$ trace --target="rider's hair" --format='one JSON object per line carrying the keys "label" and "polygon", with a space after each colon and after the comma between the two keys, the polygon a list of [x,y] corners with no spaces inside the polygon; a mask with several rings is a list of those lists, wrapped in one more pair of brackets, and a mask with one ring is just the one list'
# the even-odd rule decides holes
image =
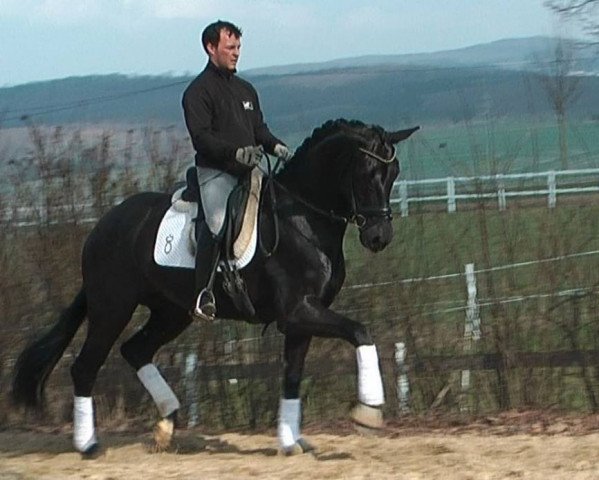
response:
{"label": "rider's hair", "polygon": [[219,20],[207,26],[202,33],[201,39],[204,50],[208,53],[207,47],[208,43],[217,47],[220,39],[220,33],[222,29],[229,32],[237,38],[239,38],[243,35],[241,29],[232,23],[227,21]]}

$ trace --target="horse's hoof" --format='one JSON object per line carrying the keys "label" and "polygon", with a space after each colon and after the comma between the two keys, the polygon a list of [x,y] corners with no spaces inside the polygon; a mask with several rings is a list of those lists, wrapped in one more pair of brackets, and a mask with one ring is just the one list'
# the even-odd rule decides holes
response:
{"label": "horse's hoof", "polygon": [[283,447],[281,451],[282,451],[283,455],[288,456],[293,456],[302,454],[307,453],[311,453],[315,452],[315,447],[308,442],[302,438],[299,438],[293,446],[287,447]]}
{"label": "horse's hoof", "polygon": [[281,451],[284,456],[292,456],[299,455],[304,453],[301,447],[298,443],[294,443],[292,446],[288,447],[282,447]]}
{"label": "horse's hoof", "polygon": [[105,451],[101,448],[99,443],[94,443],[84,451],[80,453],[83,460],[93,460],[98,458],[104,455]]}
{"label": "horse's hoof", "polygon": [[299,438],[296,442],[297,446],[298,444],[304,453],[308,453],[315,452],[315,447],[304,439],[303,438]]}
{"label": "horse's hoof", "polygon": [[162,451],[168,449],[171,443],[173,437],[174,429],[174,422],[172,418],[167,417],[163,419],[157,423],[154,429],[154,439],[156,448],[158,451]]}
{"label": "horse's hoof", "polygon": [[356,427],[356,429],[362,433],[371,435],[377,433],[382,429],[384,424],[383,419],[383,414],[381,408],[374,407],[359,403],[352,411],[350,416]]}

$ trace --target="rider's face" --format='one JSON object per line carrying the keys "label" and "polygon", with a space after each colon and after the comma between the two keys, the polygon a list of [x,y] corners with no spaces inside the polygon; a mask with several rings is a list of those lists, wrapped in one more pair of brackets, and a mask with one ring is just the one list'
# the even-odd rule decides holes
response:
{"label": "rider's face", "polygon": [[240,38],[237,37],[228,30],[222,29],[220,32],[220,39],[217,46],[210,44],[207,45],[210,59],[217,67],[234,72],[239,58],[241,45]]}

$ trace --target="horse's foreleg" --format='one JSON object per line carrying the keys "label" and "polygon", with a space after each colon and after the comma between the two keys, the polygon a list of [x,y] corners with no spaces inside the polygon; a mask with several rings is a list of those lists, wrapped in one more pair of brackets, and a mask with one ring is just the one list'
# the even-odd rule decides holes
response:
{"label": "horse's foreleg", "polygon": [[283,395],[280,401],[278,428],[278,440],[283,452],[289,455],[313,450],[312,446],[302,438],[300,433],[301,411],[301,402],[299,394],[305,359],[311,340],[311,336],[297,335],[286,335],[284,352],[285,360]]}
{"label": "horse's foreleg", "polygon": [[379,361],[376,346],[373,344],[369,345],[361,345],[356,348],[356,352],[358,371],[358,397],[359,403],[353,410],[351,415],[353,420],[360,425],[365,427],[377,429],[382,427],[383,421],[381,406],[384,404],[384,395],[382,378],[379,366]]}
{"label": "horse's foreleg", "polygon": [[330,310],[319,304],[316,300],[306,299],[296,310],[285,326],[286,335],[290,333],[332,338],[338,338],[346,340],[356,348],[356,354],[358,370],[358,405],[352,412],[352,419],[360,425],[370,428],[382,428],[383,422],[381,407],[384,403],[384,394],[377,350],[368,331],[362,324]]}
{"label": "horse's foreleg", "polygon": [[152,310],[150,318],[145,326],[121,346],[121,353],[126,360],[137,372],[137,376],[152,398],[156,405],[162,420],[158,422],[154,430],[154,438],[158,449],[166,449],[170,444],[174,433],[176,414],[180,407],[180,403],[176,396],[157,368],[152,362],[155,353],[162,346],[177,337],[191,322],[189,315],[183,310],[177,307],[172,306]]}

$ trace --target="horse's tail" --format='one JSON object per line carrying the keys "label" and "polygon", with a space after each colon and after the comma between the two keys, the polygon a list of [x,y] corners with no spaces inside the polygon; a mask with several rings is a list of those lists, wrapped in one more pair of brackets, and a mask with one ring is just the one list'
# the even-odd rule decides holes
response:
{"label": "horse's tail", "polygon": [[63,311],[57,323],[43,336],[26,347],[17,360],[13,374],[12,393],[12,398],[15,404],[33,408],[41,408],[43,401],[43,393],[46,381],[85,318],[87,311],[87,303],[85,291],[81,289],[69,307]]}

